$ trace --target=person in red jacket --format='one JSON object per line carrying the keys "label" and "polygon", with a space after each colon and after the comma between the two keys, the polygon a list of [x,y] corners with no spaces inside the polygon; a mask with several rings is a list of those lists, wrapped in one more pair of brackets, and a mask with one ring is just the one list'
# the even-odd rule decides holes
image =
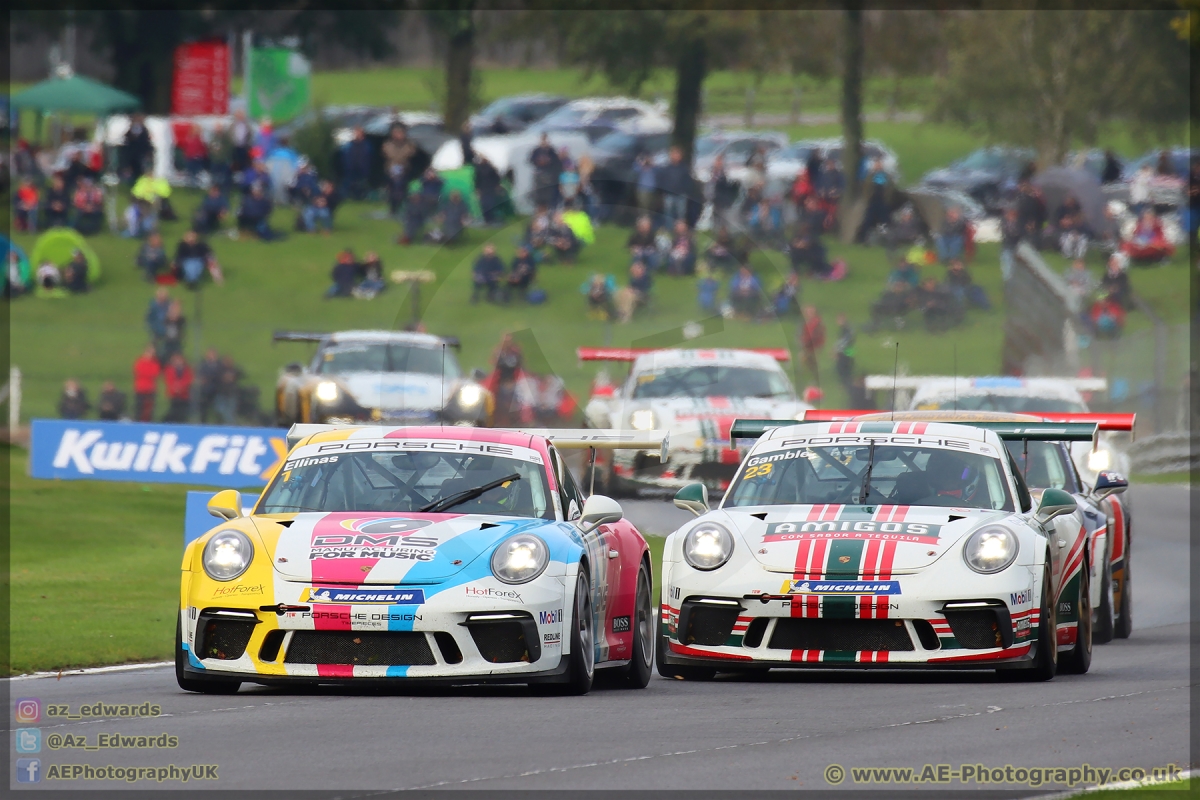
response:
{"label": "person in red jacket", "polygon": [[190,394],[193,381],[193,372],[181,353],[176,352],[171,357],[163,373],[169,404],[168,410],[162,422],[187,422],[190,406]]}
{"label": "person in red jacket", "polygon": [[153,344],[146,347],[141,356],[134,363],[133,371],[134,375],[135,410],[137,421],[152,422],[158,381],[161,371],[161,367],[157,359]]}

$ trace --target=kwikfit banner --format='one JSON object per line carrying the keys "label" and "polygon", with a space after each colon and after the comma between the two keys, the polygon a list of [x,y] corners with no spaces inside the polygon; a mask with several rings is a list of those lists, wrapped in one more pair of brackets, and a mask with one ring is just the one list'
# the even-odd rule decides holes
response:
{"label": "kwikfit banner", "polygon": [[34,420],[32,424],[30,470],[34,478],[178,483],[234,488],[264,486],[280,466],[286,454],[285,429],[73,420]]}

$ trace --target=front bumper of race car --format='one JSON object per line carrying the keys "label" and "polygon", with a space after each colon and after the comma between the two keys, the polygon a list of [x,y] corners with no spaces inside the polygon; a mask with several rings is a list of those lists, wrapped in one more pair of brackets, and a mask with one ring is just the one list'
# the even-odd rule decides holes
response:
{"label": "front bumper of race car", "polygon": [[[1040,573],[1029,567],[1013,566],[996,575],[977,575],[962,564],[945,562],[915,573],[890,575],[886,580],[845,578],[795,580],[790,574],[769,572],[756,563],[748,563],[732,574],[701,572],[679,563],[667,565],[661,617],[666,664],[708,666],[723,670],[763,668],[1023,668],[1033,663],[1039,622]],[[1060,625],[1060,645],[1065,632]]]}
{"label": "front bumper of race car", "polygon": [[741,462],[745,451],[728,448],[728,442],[720,443],[712,442],[710,447],[692,448],[675,444],[677,439],[673,438],[669,458],[661,463],[656,452],[644,451],[615,451],[613,455],[613,477],[623,485],[633,488],[676,490],[694,482],[704,483],[712,493],[722,493],[728,488]]}
{"label": "front bumper of race car", "polygon": [[387,602],[312,602],[313,593],[330,588],[276,580],[273,594],[232,594],[215,598],[207,576],[195,576],[180,615],[186,677],[197,680],[240,681],[263,684],[396,682],[411,683],[525,683],[554,682],[565,677],[564,639],[569,640],[564,576],[542,576],[527,584],[509,586],[490,578],[452,586],[389,587],[335,587],[339,591],[356,593],[355,599],[374,599],[396,591],[417,592],[402,604]]}

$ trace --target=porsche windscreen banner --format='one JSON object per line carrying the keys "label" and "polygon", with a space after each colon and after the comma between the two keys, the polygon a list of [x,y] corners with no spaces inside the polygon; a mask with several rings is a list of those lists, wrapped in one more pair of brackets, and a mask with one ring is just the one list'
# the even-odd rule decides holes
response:
{"label": "porsche windscreen banner", "polygon": [[285,430],[272,428],[45,419],[32,421],[30,467],[32,477],[43,479],[125,481],[190,484],[226,488],[264,487],[286,455]]}

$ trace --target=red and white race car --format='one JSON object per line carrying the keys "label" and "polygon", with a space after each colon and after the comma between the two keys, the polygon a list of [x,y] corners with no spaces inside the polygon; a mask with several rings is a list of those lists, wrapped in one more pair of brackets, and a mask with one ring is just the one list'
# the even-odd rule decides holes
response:
{"label": "red and white race car", "polygon": [[642,430],[663,429],[671,433],[671,459],[661,462],[653,452],[620,451],[598,463],[598,482],[609,495],[618,496],[642,489],[677,489],[692,482],[701,482],[712,492],[723,493],[734,476],[745,450],[730,446],[730,426],[736,418],[799,419],[810,406],[798,397],[789,378],[779,364],[790,359],[788,350],[678,349],[579,348],[579,360],[631,363],[630,375],[619,386],[598,379],[584,413],[588,427]]}

